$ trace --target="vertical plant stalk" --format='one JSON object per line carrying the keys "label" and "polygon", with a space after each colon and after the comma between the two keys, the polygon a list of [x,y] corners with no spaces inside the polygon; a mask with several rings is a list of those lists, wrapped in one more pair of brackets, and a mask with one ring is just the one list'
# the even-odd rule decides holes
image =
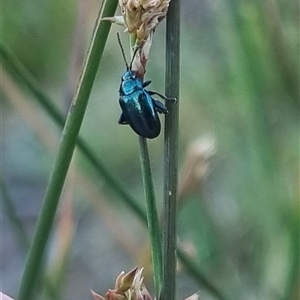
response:
{"label": "vertical plant stalk", "polygon": [[[159,219],[157,209],[153,182],[151,168],[150,159],[147,142],[146,138],[139,136],[139,140],[140,158],[142,175],[145,195],[146,201],[146,210],[147,224],[150,243],[150,247],[152,262],[153,273],[155,290],[156,294],[156,298],[158,298],[161,289],[162,281],[162,255],[161,236],[160,232]],[[130,35],[131,55],[133,55],[132,49],[135,44],[136,39],[136,35]]]}
{"label": "vertical plant stalk", "polygon": [[[161,236],[160,232],[159,219],[157,211],[154,188],[151,169],[150,159],[147,142],[146,138],[139,136],[139,140],[140,158],[143,183],[146,201],[146,210],[147,224],[150,243],[150,247],[152,263],[154,283],[156,295],[157,300],[161,289],[162,281],[162,255]],[[136,34],[130,34],[129,39],[130,44],[130,48],[131,58],[134,54],[133,50],[136,42]]]}
{"label": "vertical plant stalk", "polygon": [[117,0],[111,0],[106,2],[102,15],[99,13],[94,33],[78,88],[76,95],[70,109],[62,135],[62,138],[54,166],[46,192],[37,226],[22,277],[18,296],[17,300],[24,300],[33,299],[33,295],[35,287],[41,267],[43,256],[53,223],[59,200],[71,161],[80,129],[86,109],[88,101],[105,45],[111,25],[109,22],[100,22],[101,17],[108,17],[113,16],[117,6]]}
{"label": "vertical plant stalk", "polygon": [[150,242],[152,262],[154,278],[154,282],[157,300],[161,288],[162,280],[162,256],[161,239],[159,223],[158,215],[156,206],[154,189],[152,176],[151,171],[149,154],[148,149],[147,142],[146,138],[140,137],[139,135],[140,157],[141,165],[143,181],[146,200],[146,210],[148,229]]}
{"label": "vertical plant stalk", "polygon": [[164,213],[163,236],[163,286],[160,300],[174,300],[176,288],[176,244],[177,236],[176,219],[177,205],[178,183],[178,142],[179,120],[179,90],[180,68],[180,0],[171,0],[167,16],[166,35],[166,59],[165,92],[167,97],[172,97],[177,99],[177,104],[167,100],[166,105],[170,114],[166,117],[165,124],[165,139],[164,162]]}

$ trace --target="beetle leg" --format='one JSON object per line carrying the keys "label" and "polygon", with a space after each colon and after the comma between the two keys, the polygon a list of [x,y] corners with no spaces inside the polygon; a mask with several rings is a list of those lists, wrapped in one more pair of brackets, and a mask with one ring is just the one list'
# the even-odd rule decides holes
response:
{"label": "beetle leg", "polygon": [[168,114],[169,113],[166,107],[159,101],[152,98],[154,105],[155,108],[157,112],[165,114]]}
{"label": "beetle leg", "polygon": [[163,99],[167,101],[171,101],[175,102],[177,101],[176,98],[170,98],[163,95],[157,92],[153,91],[146,91],[150,94],[148,95],[157,95]]}
{"label": "beetle leg", "polygon": [[119,118],[118,123],[124,125],[129,124],[127,119],[124,114],[125,113],[121,113],[120,117]]}
{"label": "beetle leg", "polygon": [[143,83],[143,88],[144,88],[151,84],[152,81],[147,81]]}

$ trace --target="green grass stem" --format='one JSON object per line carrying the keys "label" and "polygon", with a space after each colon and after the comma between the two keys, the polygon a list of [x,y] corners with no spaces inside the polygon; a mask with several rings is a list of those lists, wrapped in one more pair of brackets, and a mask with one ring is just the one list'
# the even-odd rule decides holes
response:
{"label": "green grass stem", "polygon": [[70,109],[62,135],[62,139],[60,144],[58,153],[46,192],[36,230],[34,235],[32,244],[29,252],[21,282],[17,300],[23,300],[33,299],[35,284],[37,281],[44,253],[54,220],[58,204],[76,144],[77,139],[86,109],[88,101],[98,68],[104,49],[111,25],[109,22],[100,22],[101,17],[108,17],[113,16],[117,6],[117,1],[106,1],[102,16],[99,12],[94,33],[78,88],[76,95]]}
{"label": "green grass stem", "polygon": [[165,92],[167,97],[172,97],[177,99],[177,103],[167,101],[166,105],[169,111],[169,115],[165,118],[165,130],[164,171],[164,208],[163,241],[163,286],[160,300],[174,300],[176,292],[176,252],[177,230],[177,220],[176,216],[177,208],[178,184],[178,153],[179,109],[179,91],[180,69],[180,0],[171,0],[169,10],[167,15],[166,36],[166,57]]}
{"label": "green grass stem", "polygon": [[[41,90],[33,77],[24,66],[12,52],[0,42],[0,54],[2,58],[2,62],[11,75],[18,78],[32,93],[43,108],[61,129],[64,129],[65,119],[63,113],[57,108],[52,100]],[[134,212],[141,221],[146,223],[146,215],[136,203],[137,203],[121,184],[116,179],[107,168],[86,143],[83,138],[79,136],[77,142],[78,147],[91,164],[104,179],[111,189],[113,191],[122,199],[126,202],[126,203]]]}
{"label": "green grass stem", "polygon": [[162,255],[161,240],[159,222],[156,203],[152,176],[151,171],[150,160],[146,138],[140,137],[139,136],[140,155],[142,174],[145,193],[146,201],[146,211],[148,228],[150,243],[152,262],[154,278],[154,282],[156,293],[157,298],[161,289],[162,277]]}

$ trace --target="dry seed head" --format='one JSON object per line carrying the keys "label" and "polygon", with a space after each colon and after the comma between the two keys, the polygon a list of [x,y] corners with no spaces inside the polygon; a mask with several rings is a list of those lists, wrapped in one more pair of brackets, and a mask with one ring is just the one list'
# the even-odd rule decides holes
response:
{"label": "dry seed head", "polygon": [[[104,297],[98,294],[91,290],[92,295],[95,300],[154,300],[151,296],[143,283],[144,279],[142,276],[143,268],[136,268],[125,274],[125,272],[121,272],[117,278],[115,284],[115,290],[108,290]],[[198,300],[197,294],[194,295],[184,300]],[[124,285],[120,290],[120,286]],[[126,290],[121,290],[124,289],[126,285]]]}
{"label": "dry seed head", "polygon": [[179,201],[182,202],[185,197],[196,190],[198,186],[208,174],[210,169],[210,158],[217,152],[216,142],[214,137],[209,135],[194,141],[189,147],[186,156],[182,169],[181,173],[179,193]]}
{"label": "dry seed head", "polygon": [[183,300],[200,300],[199,295],[200,294],[196,293],[194,294],[189,297]]}
{"label": "dry seed head", "polygon": [[163,20],[166,15],[168,8],[170,0],[118,0],[121,7],[121,11],[124,18],[124,21],[129,33],[136,34],[138,45],[141,42],[146,40],[151,32],[154,31],[158,24]]}
{"label": "dry seed head", "polygon": [[14,300],[1,292],[0,293],[0,299],[3,300]]}
{"label": "dry seed head", "polygon": [[119,293],[123,293],[130,289],[135,279],[138,269],[137,267],[125,274],[124,270],[118,277],[117,277],[115,285],[115,290],[119,292]]}
{"label": "dry seed head", "polygon": [[114,290],[108,290],[108,291],[105,296],[105,299],[108,300],[127,300],[127,297],[126,299],[125,295],[120,294]]}
{"label": "dry seed head", "polygon": [[105,298],[100,295],[96,293],[92,290],[91,291],[92,295],[94,299],[95,300],[105,300]]}
{"label": "dry seed head", "polygon": [[132,69],[137,72],[137,77],[143,78],[146,71],[146,64],[148,60],[154,32],[159,23],[163,20],[167,13],[170,1],[171,0],[119,0],[122,16],[107,17],[102,19],[120,25],[125,26],[127,31],[131,36],[131,40],[135,45],[139,47],[139,50],[133,61]]}
{"label": "dry seed head", "polygon": [[151,296],[145,287],[143,283],[143,279],[142,274],[143,269],[137,267],[127,273],[121,272],[117,278],[115,284],[115,289],[111,290],[108,290],[104,297],[92,291],[91,290],[94,300],[152,300]]}

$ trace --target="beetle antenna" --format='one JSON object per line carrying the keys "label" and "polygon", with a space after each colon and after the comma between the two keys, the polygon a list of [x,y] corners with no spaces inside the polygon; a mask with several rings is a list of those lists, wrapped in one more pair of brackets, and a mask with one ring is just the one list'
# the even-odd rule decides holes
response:
{"label": "beetle antenna", "polygon": [[131,69],[131,66],[132,62],[131,61],[130,67],[130,68],[129,68],[126,58],[125,54],[124,49],[121,42],[119,32],[117,32],[118,43],[119,43],[123,57],[127,70],[127,71]]}
{"label": "beetle antenna", "polygon": [[132,69],[132,65],[135,57],[139,49],[139,48],[137,45],[136,48],[134,51],[132,59],[130,63],[129,67],[130,71]]}

